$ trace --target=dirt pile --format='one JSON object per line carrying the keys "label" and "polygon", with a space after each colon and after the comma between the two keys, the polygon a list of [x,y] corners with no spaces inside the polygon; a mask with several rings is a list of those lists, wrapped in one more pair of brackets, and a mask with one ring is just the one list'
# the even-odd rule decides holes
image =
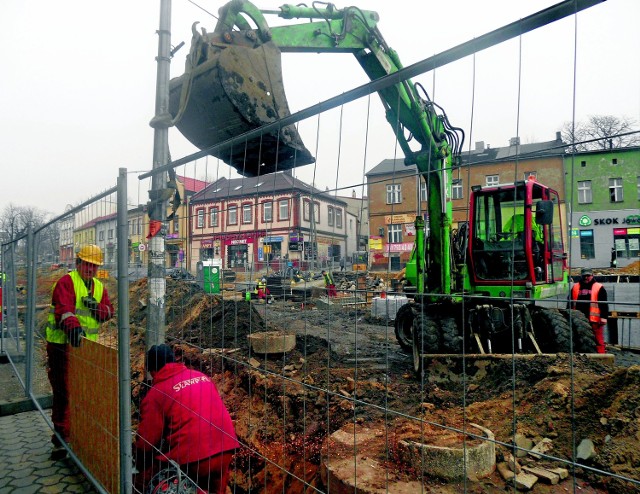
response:
{"label": "dirt pile", "polygon": [[[528,457],[520,461],[551,467],[571,468],[561,460],[572,460],[574,446],[587,438],[594,443],[596,455],[583,463],[597,470],[577,469],[575,475],[582,492],[633,492],[633,487],[613,477],[594,474],[601,469],[640,480],[640,367],[615,368],[579,356],[524,360],[513,363],[509,359],[462,374],[462,369],[446,362],[429,367],[430,381],[419,382],[410,371],[410,356],[403,355],[388,324],[369,318],[364,310],[301,310],[300,304],[261,305],[204,294],[195,284],[178,280],[167,280],[167,339],[182,361],[213,376],[233,417],[240,440],[246,446],[235,455],[235,493],[285,492],[294,494],[310,492],[309,485],[324,493],[320,470],[322,447],[327,437],[347,424],[372,425],[388,432],[383,439],[389,443],[385,466],[398,478],[423,481],[430,492],[456,492],[456,487],[425,479],[399,461],[394,445],[407,433],[415,437],[430,437],[436,442],[459,441],[459,436],[450,430],[472,421],[494,432],[500,459],[508,454],[515,434],[521,434],[535,443],[545,438],[551,441],[550,455],[560,460],[552,462]],[[146,280],[131,285],[131,316],[133,383],[143,380]],[[266,356],[252,353],[247,341],[248,333],[279,329],[296,333],[296,348],[286,355]],[[500,492],[506,487],[498,473],[471,485],[468,492]],[[555,487],[536,484],[534,492],[565,492],[567,483]],[[139,386],[134,385],[134,411],[139,398]],[[419,417],[418,423],[402,417]]]}

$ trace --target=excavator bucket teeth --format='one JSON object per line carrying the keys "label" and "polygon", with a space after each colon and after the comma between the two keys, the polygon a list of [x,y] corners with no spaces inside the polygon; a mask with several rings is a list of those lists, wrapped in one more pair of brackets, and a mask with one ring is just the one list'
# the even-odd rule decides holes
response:
{"label": "excavator bucket teeth", "polygon": [[[208,60],[170,82],[170,112],[174,118],[181,113],[176,125],[182,134],[199,149],[205,150],[266,124],[274,122],[290,114],[283,86],[280,51],[272,42],[255,47],[231,45],[209,50]],[[243,176],[256,176],[314,163],[315,159],[304,145],[296,128],[291,124],[253,138],[210,153],[236,169]]]}

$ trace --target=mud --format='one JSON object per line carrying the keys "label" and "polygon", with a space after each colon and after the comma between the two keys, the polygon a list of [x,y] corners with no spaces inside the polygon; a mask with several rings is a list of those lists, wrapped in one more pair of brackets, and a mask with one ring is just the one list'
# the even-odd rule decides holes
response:
{"label": "mud", "polygon": [[[422,482],[427,492],[501,492],[511,489],[496,472],[487,479],[474,479],[461,484],[449,484],[419,475],[400,461],[395,444],[402,437],[426,438],[447,445],[474,438],[457,433],[469,422],[488,428],[496,435],[498,460],[513,451],[513,438],[516,431],[535,441],[551,438],[552,448],[544,459],[523,458],[522,462],[541,466],[570,468],[575,449],[582,439],[592,439],[597,455],[583,463],[589,468],[577,468],[567,480],[554,487],[538,483],[533,492],[564,492],[577,488],[582,492],[636,492],[637,487],[611,475],[600,475],[599,470],[640,480],[640,369],[638,355],[625,355],[624,367],[607,365],[578,356],[560,355],[556,358],[496,363],[486,367],[466,370],[482,375],[464,374],[460,363],[432,363],[425,382],[418,381],[411,370],[411,357],[403,353],[395,340],[392,323],[369,317],[368,310],[319,310],[310,303],[279,302],[261,305],[204,294],[192,283],[176,280],[167,280],[167,339],[182,361],[213,375],[235,422],[239,439],[247,446],[237,453],[235,461],[234,493],[285,492],[289,493],[326,492],[320,474],[321,450],[327,436],[350,423],[386,429],[382,462],[395,477]],[[131,316],[133,383],[143,380],[145,309],[140,302],[146,295],[146,283],[144,279],[131,285]],[[288,354],[268,357],[252,353],[246,337],[250,332],[280,330],[296,333],[296,348]],[[139,401],[139,386],[133,385],[134,409]]]}

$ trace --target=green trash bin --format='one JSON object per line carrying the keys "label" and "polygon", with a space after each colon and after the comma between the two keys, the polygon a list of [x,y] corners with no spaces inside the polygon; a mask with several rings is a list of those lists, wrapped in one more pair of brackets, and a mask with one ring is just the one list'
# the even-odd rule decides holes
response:
{"label": "green trash bin", "polygon": [[204,291],[207,293],[220,293],[221,289],[220,286],[220,267],[213,265],[207,265],[203,265],[203,269]]}

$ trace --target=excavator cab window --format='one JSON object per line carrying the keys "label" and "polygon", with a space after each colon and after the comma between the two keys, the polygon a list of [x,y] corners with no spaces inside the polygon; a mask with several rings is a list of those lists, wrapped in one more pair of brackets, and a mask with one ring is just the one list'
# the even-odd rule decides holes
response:
{"label": "excavator cab window", "polygon": [[[532,263],[539,263],[543,260],[541,254],[544,249],[544,227],[536,223],[535,218],[528,210],[531,204],[531,199],[527,198],[527,187],[523,184],[475,193],[474,219],[472,233],[472,254],[477,278],[488,281],[511,280],[525,280],[530,278]],[[531,247],[527,249],[527,239],[531,239]],[[536,194],[542,199],[542,188]]]}

